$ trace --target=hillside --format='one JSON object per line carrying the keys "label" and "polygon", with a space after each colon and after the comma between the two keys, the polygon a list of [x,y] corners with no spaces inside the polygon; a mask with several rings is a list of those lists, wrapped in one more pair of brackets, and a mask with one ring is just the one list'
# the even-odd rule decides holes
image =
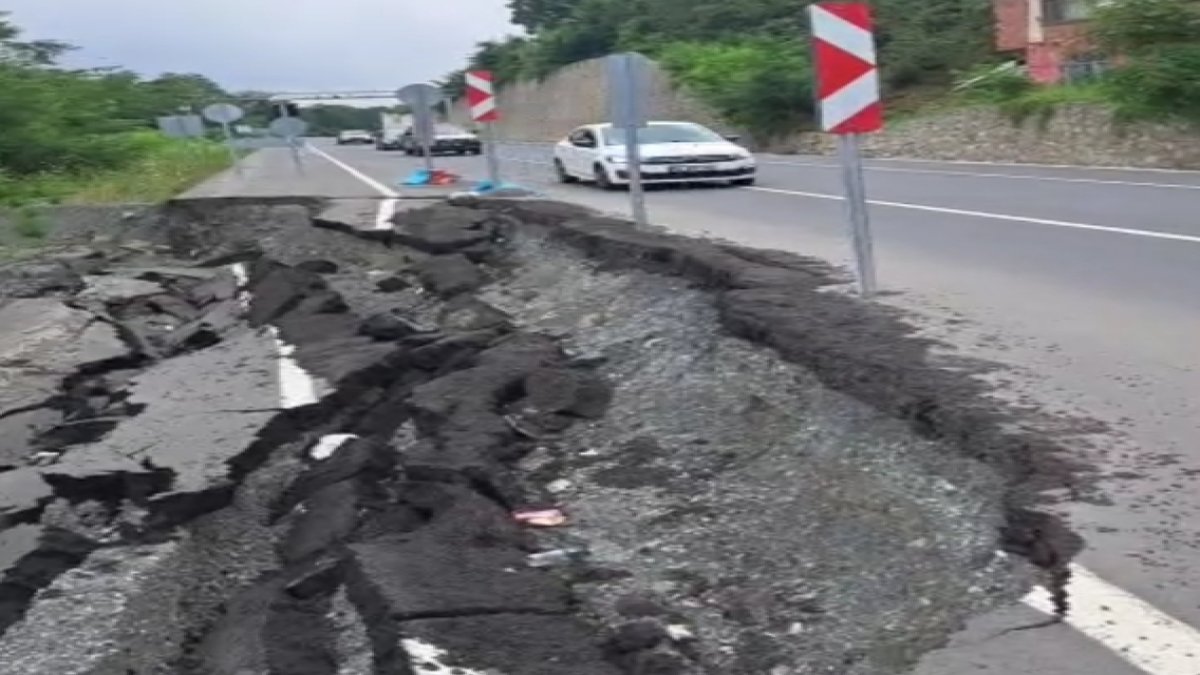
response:
{"label": "hillside", "polygon": [[[1087,81],[1061,86],[1037,86],[1018,69],[998,70],[994,67],[1015,56],[997,54],[993,48],[994,21],[991,0],[877,0],[873,3],[884,94],[891,116],[950,106],[981,105],[998,108],[1017,121],[1033,116],[1044,119],[1064,104],[1080,103],[1111,110],[1119,122],[1136,120],[1197,122],[1200,115],[1200,0],[1123,0],[1094,6],[1079,49],[1106,62],[1107,70]],[[727,122],[762,139],[781,137],[813,126],[813,94],[809,31],[802,0],[509,0],[513,21],[525,29],[528,35],[481,43],[469,60],[469,67],[493,70],[501,84],[543,79],[567,65],[622,51],[639,51],[660,62],[675,83],[697,96]],[[461,93],[462,70],[445,78],[452,93]]]}
{"label": "hillside", "polygon": [[[637,50],[659,60],[679,82],[696,91],[733,124],[771,135],[803,125],[812,118],[812,90],[808,27],[803,3],[793,0],[510,0],[513,22],[525,28],[529,36],[482,43],[470,60],[471,66],[493,70],[501,82],[543,77],[565,65],[619,51]],[[990,0],[879,0],[875,5],[879,29],[878,36],[886,95],[894,97],[930,89],[943,90],[954,80],[955,74],[994,58],[991,49],[992,18]],[[460,82],[461,72],[447,78],[452,86]]]}

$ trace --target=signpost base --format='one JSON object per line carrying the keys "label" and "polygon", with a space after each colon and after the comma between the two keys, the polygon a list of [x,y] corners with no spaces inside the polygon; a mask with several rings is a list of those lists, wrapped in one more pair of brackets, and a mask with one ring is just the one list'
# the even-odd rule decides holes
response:
{"label": "signpost base", "polygon": [[872,240],[866,198],[860,147],[860,135],[851,133],[838,135],[838,150],[841,163],[845,194],[846,209],[850,226],[859,292],[862,297],[867,298],[877,293],[877,285]]}
{"label": "signpost base", "polygon": [[482,126],[488,173],[488,179],[493,186],[499,187],[501,184],[498,153],[494,124],[490,122],[484,122]]}

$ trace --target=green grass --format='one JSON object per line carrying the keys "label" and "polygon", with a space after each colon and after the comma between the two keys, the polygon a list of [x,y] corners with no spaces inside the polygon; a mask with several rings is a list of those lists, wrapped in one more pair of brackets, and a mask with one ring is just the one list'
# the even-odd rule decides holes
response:
{"label": "green grass", "polygon": [[35,254],[47,244],[46,240],[49,234],[49,226],[40,210],[35,207],[27,206],[9,210],[0,210],[0,261],[12,260]]}
{"label": "green grass", "polygon": [[175,140],[165,138],[155,132],[140,132],[130,135],[129,141],[136,149],[134,160],[121,168],[73,174],[52,173],[33,176],[16,177],[0,173],[0,205],[20,207],[26,205],[66,203],[71,204],[95,204],[133,202],[155,202],[167,199],[230,166],[231,160],[227,149],[218,143],[205,140]]}
{"label": "green grass", "polygon": [[125,169],[83,177],[74,185],[64,201],[70,203],[158,202],[172,197],[230,166],[231,160],[228,150],[219,144],[207,141],[177,141],[162,146]]}

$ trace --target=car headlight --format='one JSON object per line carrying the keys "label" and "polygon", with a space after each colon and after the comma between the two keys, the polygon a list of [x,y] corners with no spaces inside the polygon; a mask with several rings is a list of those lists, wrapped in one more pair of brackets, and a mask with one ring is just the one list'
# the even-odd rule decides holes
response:
{"label": "car headlight", "polygon": [[605,157],[606,161],[616,164],[624,164],[627,160],[626,156],[622,155],[606,155]]}

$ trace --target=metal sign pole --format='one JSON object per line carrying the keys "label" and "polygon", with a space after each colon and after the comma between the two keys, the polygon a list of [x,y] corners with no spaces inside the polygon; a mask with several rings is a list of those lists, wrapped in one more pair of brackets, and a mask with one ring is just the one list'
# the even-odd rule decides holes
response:
{"label": "metal sign pole", "polygon": [[435,169],[433,158],[433,142],[431,137],[434,132],[433,114],[426,90],[422,88],[417,90],[418,107],[414,110],[420,133],[420,141],[426,170],[432,173]]}
{"label": "metal sign pole", "polygon": [[860,135],[855,133],[838,135],[838,148],[844,181],[846,210],[851,230],[852,245],[854,253],[859,292],[862,297],[869,298],[877,292],[876,274],[860,148]]}
{"label": "metal sign pole", "polygon": [[293,136],[287,139],[290,146],[294,164],[297,171],[301,176],[305,174],[304,162],[300,148],[300,143],[297,137]]}
{"label": "metal sign pole", "polygon": [[643,226],[648,225],[648,218],[640,165],[641,159],[638,137],[638,128],[631,125],[625,128],[626,159],[630,182],[629,187],[632,215],[636,224]]}
{"label": "metal sign pole", "polygon": [[646,125],[645,113],[646,107],[645,65],[644,58],[637,54],[630,53],[609,56],[609,77],[612,130],[623,129],[632,216],[638,226],[648,225],[648,219],[644,187],[642,179],[640,146],[638,130]]}
{"label": "metal sign pole", "polygon": [[234,171],[240,176],[244,173],[239,160],[239,157],[234,143],[235,139],[229,122],[222,122],[221,124],[226,141],[226,143]]}
{"label": "metal sign pole", "polygon": [[497,144],[496,140],[495,125],[491,122],[485,122],[483,125],[485,149],[489,180],[493,188],[498,188],[501,183],[501,179]]}

